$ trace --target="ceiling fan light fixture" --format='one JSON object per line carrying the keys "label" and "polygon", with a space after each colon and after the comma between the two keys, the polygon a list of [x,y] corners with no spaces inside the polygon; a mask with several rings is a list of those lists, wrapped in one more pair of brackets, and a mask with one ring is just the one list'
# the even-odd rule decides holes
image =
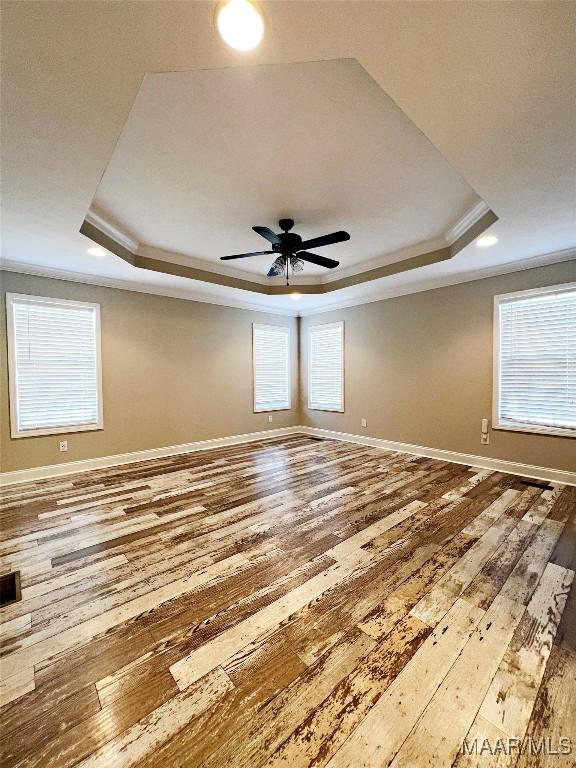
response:
{"label": "ceiling fan light fixture", "polygon": [[220,36],[229,46],[239,51],[248,51],[257,47],[262,40],[264,29],[264,23],[263,18],[253,3],[248,0],[227,0],[217,9],[216,23]]}
{"label": "ceiling fan light fixture", "polygon": [[279,256],[273,263],[268,273],[268,277],[275,277],[283,274],[285,267],[285,260],[283,256]]}
{"label": "ceiling fan light fixture", "polygon": [[295,273],[302,272],[304,268],[304,261],[296,256],[290,258],[290,264],[293,272]]}

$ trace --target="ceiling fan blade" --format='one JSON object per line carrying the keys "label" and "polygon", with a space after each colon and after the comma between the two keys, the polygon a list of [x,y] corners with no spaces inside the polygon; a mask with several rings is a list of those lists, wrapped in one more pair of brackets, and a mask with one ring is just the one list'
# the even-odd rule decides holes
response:
{"label": "ceiling fan blade", "polygon": [[303,260],[329,269],[333,269],[339,265],[339,262],[335,260],[304,251],[300,251],[295,255],[299,258]]}
{"label": "ceiling fan blade", "polygon": [[255,252],[239,254],[220,257],[221,260],[229,260],[261,255],[268,255],[274,253],[273,251],[258,251],[260,252]]}
{"label": "ceiling fan blade", "polygon": [[321,236],[307,240],[301,243],[301,247],[306,248],[313,248],[350,240],[350,235],[344,231],[339,231],[327,235]]}
{"label": "ceiling fan blade", "polygon": [[271,243],[277,245],[281,243],[281,239],[271,230],[267,227],[255,226],[252,229]]}

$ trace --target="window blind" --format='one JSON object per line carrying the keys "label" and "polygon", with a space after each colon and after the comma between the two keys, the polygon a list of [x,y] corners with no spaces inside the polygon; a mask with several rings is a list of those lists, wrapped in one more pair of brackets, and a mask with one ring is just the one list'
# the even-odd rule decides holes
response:
{"label": "window blind", "polygon": [[576,434],[576,286],[566,289],[555,289],[496,298],[496,317],[497,325],[495,426],[542,431]]}
{"label": "window blind", "polygon": [[253,346],[254,406],[255,412],[290,409],[290,331],[289,327],[253,324]]}
{"label": "window blind", "polygon": [[309,393],[308,408],[317,410],[344,411],[344,373],[343,322],[313,326],[309,330]]}
{"label": "window blind", "polygon": [[99,306],[95,305],[9,294],[7,303],[10,334],[10,368],[12,430],[14,437],[28,434],[45,434],[101,427],[99,336]]}

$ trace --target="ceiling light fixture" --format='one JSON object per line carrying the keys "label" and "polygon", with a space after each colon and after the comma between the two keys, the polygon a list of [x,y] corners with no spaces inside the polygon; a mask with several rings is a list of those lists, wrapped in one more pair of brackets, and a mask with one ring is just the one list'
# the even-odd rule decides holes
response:
{"label": "ceiling light fixture", "polygon": [[261,41],[264,30],[263,18],[252,2],[248,0],[228,0],[218,8],[216,22],[219,33],[225,42],[234,49],[241,51],[248,51],[254,49]]}
{"label": "ceiling light fixture", "polygon": [[479,247],[490,247],[498,242],[498,238],[493,235],[484,235],[486,236],[479,237],[476,241],[476,245]]}
{"label": "ceiling light fixture", "polygon": [[99,257],[103,257],[107,255],[107,251],[100,246],[96,245],[88,248],[87,253],[92,256]]}
{"label": "ceiling light fixture", "polygon": [[295,301],[298,300],[302,297],[302,294],[297,292],[294,292],[290,294],[290,298]]}
{"label": "ceiling light fixture", "polygon": [[282,275],[284,273],[286,266],[286,260],[284,256],[279,256],[273,263],[267,275],[269,277],[274,277]]}

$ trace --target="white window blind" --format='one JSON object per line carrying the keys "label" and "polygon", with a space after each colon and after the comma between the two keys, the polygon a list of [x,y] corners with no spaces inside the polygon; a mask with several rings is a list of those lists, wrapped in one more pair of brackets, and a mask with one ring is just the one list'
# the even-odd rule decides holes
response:
{"label": "white window blind", "polygon": [[254,388],[254,412],[290,409],[290,331],[289,327],[253,324],[253,366]]}
{"label": "white window blind", "polygon": [[315,410],[344,411],[344,328],[342,322],[314,326],[309,329],[309,390],[308,407]]}
{"label": "white window blind", "polygon": [[495,383],[494,426],[498,428],[546,432],[565,435],[576,435],[576,285],[572,285],[495,297]]}
{"label": "white window blind", "polygon": [[13,437],[79,431],[102,428],[99,305],[7,293],[11,427]]}

